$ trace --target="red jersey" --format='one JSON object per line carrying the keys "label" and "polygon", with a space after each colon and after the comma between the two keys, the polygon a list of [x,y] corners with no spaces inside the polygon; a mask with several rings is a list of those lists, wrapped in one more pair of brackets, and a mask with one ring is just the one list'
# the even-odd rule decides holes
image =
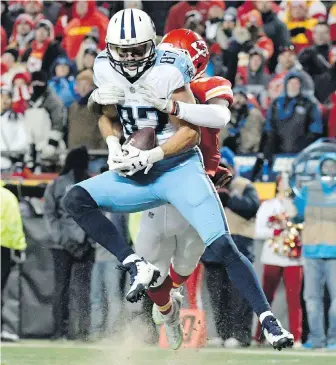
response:
{"label": "red jersey", "polygon": [[[190,85],[194,95],[200,104],[204,104],[211,99],[215,98],[219,98],[227,100],[231,106],[233,99],[233,95],[230,81],[227,80],[221,77],[216,76],[214,77],[205,77],[192,81]],[[214,177],[220,161],[219,144],[219,135],[220,129],[216,128],[201,127],[201,139],[200,148],[203,155],[205,170],[210,177]]]}

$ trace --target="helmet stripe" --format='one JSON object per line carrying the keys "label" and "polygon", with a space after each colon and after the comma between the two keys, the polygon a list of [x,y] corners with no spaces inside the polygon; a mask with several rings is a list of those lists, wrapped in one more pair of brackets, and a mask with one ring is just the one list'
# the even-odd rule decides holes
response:
{"label": "helmet stripe", "polygon": [[133,11],[131,8],[131,38],[136,38],[135,24],[134,21]]}
{"label": "helmet stripe", "polygon": [[121,26],[120,39],[125,39],[125,21],[124,17],[125,15],[125,11],[123,11],[121,22]]}

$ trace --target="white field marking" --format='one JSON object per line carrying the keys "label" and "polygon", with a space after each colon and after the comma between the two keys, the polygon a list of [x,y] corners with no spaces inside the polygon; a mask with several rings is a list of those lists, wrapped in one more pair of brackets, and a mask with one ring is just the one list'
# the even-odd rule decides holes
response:
{"label": "white field marking", "polygon": [[[318,350],[297,350],[285,349],[281,351],[274,350],[270,348],[268,349],[233,349],[201,348],[199,349],[181,349],[180,351],[186,352],[203,353],[205,354],[210,353],[228,353],[246,355],[262,355],[285,356],[312,357],[327,357],[336,356],[336,352],[334,351],[320,349]],[[2,348],[10,347],[43,348],[60,348],[83,349],[81,348],[99,350],[113,350],[113,347],[118,348],[120,347],[111,345],[107,340],[102,342],[101,344],[90,344],[86,343],[80,344],[77,342],[68,341],[63,343],[44,341],[40,341],[36,342],[28,340],[27,342],[22,340],[17,343],[1,343]],[[141,348],[134,348],[134,352],[141,351],[156,351],[172,352],[168,349],[161,349],[156,346],[151,346],[145,345]]]}

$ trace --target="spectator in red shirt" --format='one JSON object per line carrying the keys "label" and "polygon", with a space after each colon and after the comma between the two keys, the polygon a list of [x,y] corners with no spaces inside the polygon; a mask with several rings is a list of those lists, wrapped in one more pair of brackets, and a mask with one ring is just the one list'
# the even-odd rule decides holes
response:
{"label": "spectator in red shirt", "polygon": [[73,13],[74,17],[65,29],[64,36],[62,44],[70,59],[74,59],[76,56],[82,41],[87,33],[92,32],[95,27],[99,34],[99,49],[105,49],[105,37],[109,19],[98,11],[96,5],[96,1],[76,1],[73,7]]}
{"label": "spectator in red shirt", "polygon": [[[248,13],[252,10],[256,9],[257,2],[258,3],[260,3],[260,1],[253,1],[247,0],[249,1],[245,1],[242,5],[238,7],[238,19],[240,20],[242,16]],[[280,9],[279,6],[272,1],[272,10],[274,13],[278,13]]]}
{"label": "spectator in red shirt", "polygon": [[31,80],[30,74],[27,72],[19,72],[13,77],[12,86],[12,94],[13,92],[12,101],[12,109],[17,113],[23,114],[28,107],[28,103],[30,99],[29,87]]}
{"label": "spectator in red shirt", "polygon": [[60,41],[61,41],[64,35],[64,30],[72,19],[73,19],[73,1],[65,1],[62,8],[61,9],[57,20],[54,28],[55,32],[55,38]]}
{"label": "spectator in red shirt", "polygon": [[31,16],[27,14],[22,14],[17,17],[14,24],[12,35],[9,40],[8,48],[13,48],[17,49],[19,53],[20,58],[34,38],[34,31],[35,25],[33,20]]}
{"label": "spectator in red shirt", "polygon": [[202,15],[203,21],[203,26],[207,19],[207,15],[209,10],[212,6],[218,6],[224,9],[225,6],[223,1],[180,1],[169,10],[168,16],[166,21],[165,26],[164,32],[167,33],[174,29],[183,28],[185,21],[186,14],[191,11],[198,11]]}
{"label": "spectator in red shirt", "polygon": [[51,66],[57,57],[61,55],[65,55],[65,52],[57,41],[54,41],[54,32],[52,23],[48,19],[43,19],[36,24],[35,38],[31,45],[22,56],[22,61],[27,63],[27,68],[30,73],[41,70],[49,74]]}
{"label": "spectator in red shirt", "polygon": [[240,23],[241,28],[245,28],[249,33],[249,40],[250,48],[260,48],[266,60],[268,60],[273,56],[274,48],[272,40],[266,36],[262,29],[263,25],[262,18],[260,12],[256,10],[253,10],[248,13],[243,15],[241,19],[241,25]]}
{"label": "spectator in red shirt", "polygon": [[5,49],[6,49],[7,43],[7,37],[5,29],[1,26],[1,53],[2,55]]}

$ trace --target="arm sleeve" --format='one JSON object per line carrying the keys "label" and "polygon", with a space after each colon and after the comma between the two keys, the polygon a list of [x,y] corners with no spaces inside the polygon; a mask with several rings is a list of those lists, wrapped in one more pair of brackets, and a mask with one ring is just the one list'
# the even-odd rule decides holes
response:
{"label": "arm sleeve", "polygon": [[227,204],[227,207],[234,212],[244,218],[248,220],[256,216],[259,206],[259,200],[257,192],[253,185],[249,184],[245,188],[242,196],[238,196],[234,195],[230,198]]}
{"label": "arm sleeve", "polygon": [[178,118],[185,120],[190,123],[199,126],[214,128],[222,128],[230,121],[231,115],[230,111],[227,107],[218,105],[200,104],[190,104],[182,102],[178,102],[180,110],[179,111]]}
{"label": "arm sleeve", "polygon": [[256,220],[256,238],[259,239],[268,239],[273,237],[273,229],[269,227],[268,226],[267,224],[269,216],[271,215],[269,209],[268,210],[269,204],[267,203],[262,203],[257,213]]}

